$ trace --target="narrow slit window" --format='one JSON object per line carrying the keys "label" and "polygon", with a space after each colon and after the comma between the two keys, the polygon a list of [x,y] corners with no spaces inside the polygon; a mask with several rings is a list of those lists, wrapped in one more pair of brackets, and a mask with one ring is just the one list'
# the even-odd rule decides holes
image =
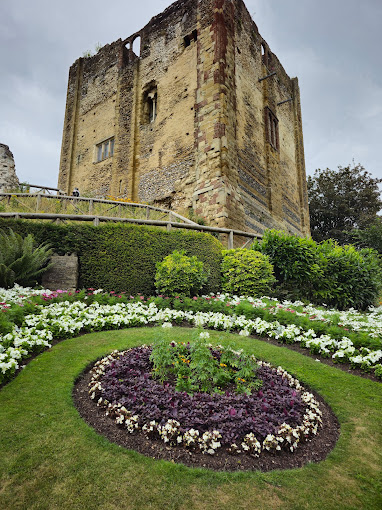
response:
{"label": "narrow slit window", "polygon": [[142,124],[149,124],[154,123],[157,117],[158,113],[158,99],[157,88],[154,84],[154,86],[149,86],[144,94],[143,101]]}
{"label": "narrow slit window", "polygon": [[149,122],[151,123],[155,121],[157,114],[157,97],[156,93],[152,93],[154,94],[150,94],[148,98],[149,106]]}
{"label": "narrow slit window", "polygon": [[266,135],[268,143],[276,150],[279,150],[279,135],[278,120],[271,110],[267,107],[265,111],[266,121]]}

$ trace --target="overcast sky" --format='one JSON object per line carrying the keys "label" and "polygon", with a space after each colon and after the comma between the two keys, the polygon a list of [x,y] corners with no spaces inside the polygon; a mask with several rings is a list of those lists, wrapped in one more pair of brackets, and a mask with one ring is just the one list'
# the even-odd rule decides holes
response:
{"label": "overcast sky", "polygon": [[[335,168],[339,165],[345,166],[353,160],[360,163],[375,176],[382,177],[381,155],[382,137],[382,0],[246,0],[246,4],[262,35],[291,77],[298,76],[301,90],[306,162],[307,172],[312,174],[316,168]],[[109,2],[97,0],[0,0],[0,142],[8,145],[14,154],[17,173],[21,181],[56,187],[57,181],[69,66],[87,50],[93,50],[98,43],[103,45],[128,36],[140,29],[154,16],[171,4],[171,0],[116,0]]]}

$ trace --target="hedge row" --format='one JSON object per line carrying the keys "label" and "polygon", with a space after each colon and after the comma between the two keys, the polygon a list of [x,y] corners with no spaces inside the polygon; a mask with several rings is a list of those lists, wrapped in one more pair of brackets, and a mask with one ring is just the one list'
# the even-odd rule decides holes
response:
{"label": "hedge row", "polygon": [[49,242],[57,254],[77,253],[79,260],[79,288],[102,288],[108,291],[127,292],[133,294],[141,293],[149,295],[155,295],[155,282],[156,262],[161,261],[174,250],[184,250],[188,256],[196,255],[210,272],[210,277],[203,292],[218,292],[220,288],[220,269],[222,244],[209,234],[197,232],[176,230],[169,232],[157,228],[127,224],[103,224],[97,227],[87,224],[57,224],[24,220],[0,219],[0,230],[10,228],[21,235],[33,234],[37,243]]}

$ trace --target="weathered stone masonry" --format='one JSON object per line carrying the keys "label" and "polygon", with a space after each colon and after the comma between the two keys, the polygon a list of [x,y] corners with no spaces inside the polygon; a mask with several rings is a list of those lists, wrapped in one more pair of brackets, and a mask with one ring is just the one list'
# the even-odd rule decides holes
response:
{"label": "weathered stone masonry", "polygon": [[0,143],[0,192],[12,191],[18,188],[19,184],[19,180],[16,175],[14,158],[12,153],[7,145]]}
{"label": "weathered stone masonry", "polygon": [[[213,225],[262,232],[264,228],[275,227],[302,235],[309,235],[309,221],[299,87],[297,78],[290,79],[277,59],[259,33],[242,0],[179,0],[149,22],[141,31],[124,40],[119,40],[102,48],[95,56],[77,60],[70,69],[58,188],[70,192],[75,185],[82,191],[102,195],[125,196],[135,201],[156,202],[181,212],[191,208]],[[138,37],[141,42],[139,56],[136,47]]]}

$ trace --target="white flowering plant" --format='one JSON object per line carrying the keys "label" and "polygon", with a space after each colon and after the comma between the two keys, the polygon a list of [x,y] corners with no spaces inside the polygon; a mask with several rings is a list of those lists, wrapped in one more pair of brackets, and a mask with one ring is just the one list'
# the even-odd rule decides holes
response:
{"label": "white flowering plant", "polygon": [[[258,299],[224,295],[212,295],[201,298],[176,300],[176,309],[170,307],[171,301],[161,296],[147,300],[142,296],[127,296],[122,294],[108,293],[95,289],[71,295],[62,291],[51,292],[43,290],[26,289],[16,286],[9,290],[0,289],[2,313],[0,317],[0,384],[11,378],[21,365],[22,359],[50,347],[52,340],[72,337],[84,332],[157,324],[165,327],[186,321],[198,328],[205,328],[226,331],[238,331],[243,338],[252,335],[272,337],[280,342],[296,343],[318,355],[331,358],[336,362],[349,362],[352,367],[375,372],[376,376],[382,378],[379,370],[375,371],[382,362],[382,307],[370,308],[367,314],[352,310],[342,312],[315,307],[298,302],[278,302],[274,299],[264,298]],[[319,331],[329,331],[335,334],[319,334]],[[208,311],[212,307],[221,311]],[[298,324],[292,323],[297,318]]]}

